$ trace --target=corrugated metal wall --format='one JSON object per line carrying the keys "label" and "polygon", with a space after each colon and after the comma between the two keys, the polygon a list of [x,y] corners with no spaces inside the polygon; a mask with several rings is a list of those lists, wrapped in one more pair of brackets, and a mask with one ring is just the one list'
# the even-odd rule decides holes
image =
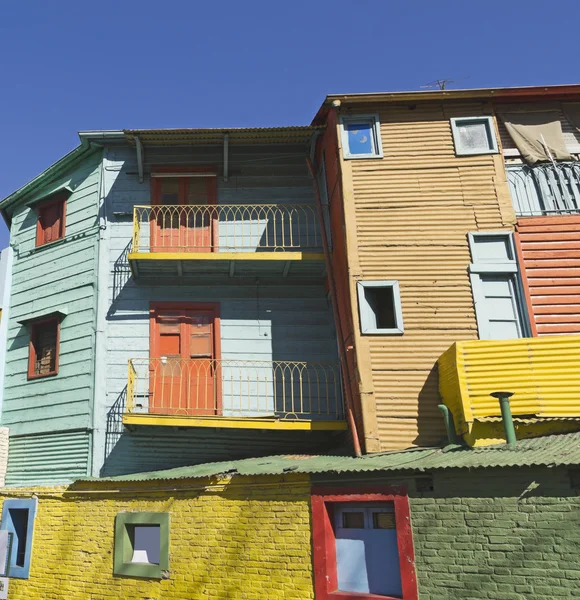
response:
{"label": "corrugated metal wall", "polygon": [[6,478],[6,485],[22,485],[46,483],[68,482],[87,475],[90,453],[90,433],[86,431],[78,431],[47,435],[10,437],[8,468]]}
{"label": "corrugated metal wall", "polygon": [[558,215],[547,217],[526,217],[518,219],[517,227],[518,235],[518,242],[521,252],[522,272],[526,279],[529,293],[530,318],[534,321],[537,335],[571,334],[580,332],[580,215]]}
{"label": "corrugated metal wall", "polygon": [[[421,103],[410,105],[385,105],[379,109],[384,159],[343,161],[346,175],[351,169],[356,217],[356,230],[362,279],[398,280],[400,284],[405,331],[403,336],[369,336],[381,447],[385,450],[438,443],[444,433],[442,420],[437,409],[439,398],[436,362],[439,356],[456,340],[477,339],[477,328],[467,268],[470,262],[467,232],[510,229],[515,221],[501,155],[455,157],[449,118],[491,114],[491,107],[475,102],[462,104]],[[356,113],[376,113],[378,106],[356,106]]]}

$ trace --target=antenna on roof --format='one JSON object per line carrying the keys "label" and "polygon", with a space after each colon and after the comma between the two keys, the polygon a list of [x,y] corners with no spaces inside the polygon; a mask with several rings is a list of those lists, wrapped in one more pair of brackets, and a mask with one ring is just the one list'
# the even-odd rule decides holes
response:
{"label": "antenna on roof", "polygon": [[[419,87],[422,89],[428,89],[437,88],[442,91],[446,89],[449,84],[457,83],[457,81],[450,78],[446,78],[442,79],[438,79]],[[469,77],[463,77],[458,81],[463,81]]]}

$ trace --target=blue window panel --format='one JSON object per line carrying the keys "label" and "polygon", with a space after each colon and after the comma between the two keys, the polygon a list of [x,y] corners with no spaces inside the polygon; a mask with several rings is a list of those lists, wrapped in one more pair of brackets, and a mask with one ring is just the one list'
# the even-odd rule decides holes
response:
{"label": "blue window panel", "polygon": [[9,561],[9,576],[12,578],[21,578],[25,579],[29,577],[30,563],[32,551],[32,546],[33,528],[36,511],[37,503],[36,499],[24,500],[13,500],[9,499],[4,501],[2,512],[2,516],[1,529],[11,532],[13,536],[11,551]]}
{"label": "blue window panel", "polygon": [[346,592],[366,593],[389,596],[402,596],[402,588],[397,536],[394,520],[393,503],[369,504],[350,503],[343,506],[337,505],[335,511],[336,518],[335,529],[338,590]]}
{"label": "blue window panel", "polygon": [[349,149],[350,154],[357,155],[363,155],[374,154],[375,150],[373,136],[373,127],[371,123],[367,122],[363,123],[348,123],[344,125],[347,132]]}

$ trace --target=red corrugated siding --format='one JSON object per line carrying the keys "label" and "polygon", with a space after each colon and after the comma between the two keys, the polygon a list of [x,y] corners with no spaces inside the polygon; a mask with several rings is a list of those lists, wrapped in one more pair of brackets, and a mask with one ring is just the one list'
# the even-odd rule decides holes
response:
{"label": "red corrugated siding", "polygon": [[530,217],[518,219],[517,229],[524,274],[526,278],[529,292],[529,305],[538,335],[580,333],[580,216],[552,216],[550,217]]}

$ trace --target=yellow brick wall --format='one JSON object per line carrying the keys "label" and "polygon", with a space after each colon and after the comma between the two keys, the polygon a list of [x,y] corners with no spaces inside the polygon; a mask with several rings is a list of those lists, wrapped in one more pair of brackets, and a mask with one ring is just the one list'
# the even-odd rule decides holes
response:
{"label": "yellow brick wall", "polygon": [[[97,600],[113,598],[126,600],[265,599],[286,599],[307,600],[313,597],[310,518],[310,491],[308,478],[289,476],[284,478],[234,478],[224,485],[212,485],[203,490],[190,488],[201,486],[199,480],[159,483],[176,490],[159,492],[151,491],[151,484],[128,484],[122,493],[79,493],[91,489],[108,490],[103,483],[78,485],[67,489],[36,489],[39,499],[35,525],[30,576],[28,580],[11,579],[9,593],[10,600]],[[166,580],[144,580],[113,576],[114,524],[116,514],[123,511],[157,511],[170,513],[170,578]],[[0,502],[14,493],[4,489]]]}

